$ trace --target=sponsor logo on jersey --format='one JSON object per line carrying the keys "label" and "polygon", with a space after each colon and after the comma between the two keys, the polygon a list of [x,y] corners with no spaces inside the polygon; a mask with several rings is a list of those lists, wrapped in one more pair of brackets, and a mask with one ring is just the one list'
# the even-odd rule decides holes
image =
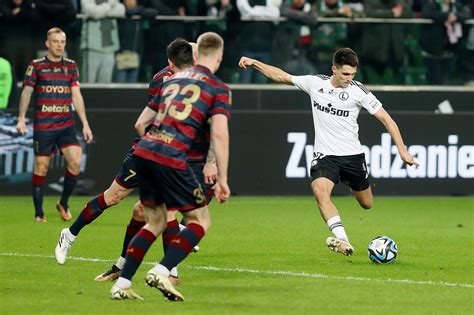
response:
{"label": "sponsor logo on jersey", "polygon": [[41,110],[41,112],[54,113],[65,113],[70,112],[70,109],[68,105],[44,105],[43,103]]}
{"label": "sponsor logo on jersey", "polygon": [[163,130],[157,131],[152,130],[149,132],[149,136],[154,139],[161,141],[167,144],[169,144],[175,139],[175,135],[174,135]]}
{"label": "sponsor logo on jersey", "polygon": [[349,111],[347,110],[338,109],[336,108],[330,103],[326,106],[320,104],[315,101],[313,101],[313,107],[317,108],[319,111],[327,113],[333,115],[343,117],[348,117],[349,115]]}
{"label": "sponsor logo on jersey", "polygon": [[70,87],[66,86],[48,85],[44,86],[39,86],[37,87],[37,91],[41,93],[58,93],[60,94],[71,93],[71,91]]}

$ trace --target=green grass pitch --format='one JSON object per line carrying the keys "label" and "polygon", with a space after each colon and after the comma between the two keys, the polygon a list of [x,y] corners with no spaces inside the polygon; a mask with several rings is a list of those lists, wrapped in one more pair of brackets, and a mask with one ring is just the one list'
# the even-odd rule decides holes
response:
{"label": "green grass pitch", "polygon": [[[0,197],[0,314],[7,314],[474,314],[474,238],[473,229],[474,197],[426,197],[400,198],[376,197],[373,209],[367,211],[358,207],[355,200],[349,197],[334,198],[336,205],[340,208],[345,228],[356,251],[352,257],[346,257],[328,250],[323,242],[330,233],[321,219],[312,197],[234,197],[225,205],[211,204],[213,226],[200,245],[200,252],[189,256],[180,267],[181,283],[178,288],[187,299],[183,304],[166,301],[158,291],[144,285],[145,272],[162,256],[161,239],[154,244],[134,278],[133,289],[144,297],[145,301],[115,301],[108,299],[112,283],[98,283],[93,280],[96,275],[106,270],[119,256],[124,232],[136,197],[130,197],[117,206],[109,209],[95,222],[84,229],[75,242],[65,265],[58,265],[54,258],[54,250],[60,230],[70,224],[61,221],[53,208],[57,197],[45,197],[45,208],[49,223],[34,223],[31,197],[4,197]],[[392,265],[375,265],[367,258],[367,246],[371,238],[382,234],[392,237],[398,244],[400,254]],[[70,203],[75,217],[89,198],[74,196]]]}

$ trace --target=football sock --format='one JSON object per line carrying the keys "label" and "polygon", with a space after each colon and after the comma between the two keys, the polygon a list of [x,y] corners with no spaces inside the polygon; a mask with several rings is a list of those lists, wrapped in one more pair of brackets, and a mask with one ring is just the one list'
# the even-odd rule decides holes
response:
{"label": "football sock", "polygon": [[79,174],[75,175],[74,175],[67,170],[64,177],[63,190],[61,197],[60,202],[65,208],[68,204],[68,200],[73,191],[73,190],[76,185]]}
{"label": "football sock", "polygon": [[158,274],[164,275],[169,277],[171,274],[171,272],[166,267],[159,263],[160,264],[156,264],[150,271],[152,271]]}
{"label": "football sock", "polygon": [[178,271],[177,267],[173,267],[170,271],[170,276],[172,276],[178,278]]}
{"label": "football sock", "polygon": [[126,261],[124,267],[121,272],[120,277],[131,280],[134,275],[139,267],[150,246],[152,245],[156,238],[156,236],[150,231],[142,228],[133,238],[130,242],[127,251]]}
{"label": "football sock", "polygon": [[41,176],[34,174],[33,173],[32,182],[32,193],[35,210],[35,217],[42,217],[44,216],[43,207],[44,185],[45,180],[45,176]]}
{"label": "football sock", "polygon": [[115,266],[121,270],[123,269],[125,262],[125,258],[121,256],[121,258],[120,256],[115,264]]}
{"label": "football sock", "polygon": [[131,280],[123,278],[124,277],[119,277],[116,283],[117,286],[122,289],[127,289],[131,287]]}
{"label": "football sock", "polygon": [[336,216],[331,218],[327,221],[327,224],[330,231],[335,235],[337,239],[341,240],[348,241],[348,237],[347,236],[344,228],[341,221],[340,216]]}
{"label": "football sock", "polygon": [[[122,250],[121,257],[126,257],[127,251],[128,246],[133,237],[136,235],[145,224],[145,222],[138,221],[132,218],[129,223],[127,227],[125,237],[124,237]],[[117,265],[119,268],[123,269],[123,264],[121,268]]]}
{"label": "football sock", "polygon": [[162,234],[163,248],[164,254],[165,252],[166,254],[167,248],[172,239],[174,239],[180,231],[179,224],[177,220],[175,218],[175,220],[168,222],[166,227]]}
{"label": "football sock", "polygon": [[174,238],[170,242],[167,249],[164,257],[159,263],[164,266],[169,270],[176,266],[183,260],[187,257],[192,250],[199,242],[205,235],[205,231],[201,225],[193,223],[191,223]]}
{"label": "football sock", "polygon": [[77,236],[81,229],[86,225],[90,223],[103,213],[104,210],[108,208],[108,206],[105,201],[103,192],[88,202],[77,218],[74,222],[69,229],[73,235]]}

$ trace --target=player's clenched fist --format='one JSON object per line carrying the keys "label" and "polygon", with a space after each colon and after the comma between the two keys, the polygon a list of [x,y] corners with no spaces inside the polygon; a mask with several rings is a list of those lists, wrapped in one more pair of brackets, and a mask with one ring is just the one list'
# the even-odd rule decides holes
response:
{"label": "player's clenched fist", "polygon": [[255,61],[256,60],[243,56],[242,56],[239,62],[239,66],[244,69],[246,69],[248,67],[253,65]]}

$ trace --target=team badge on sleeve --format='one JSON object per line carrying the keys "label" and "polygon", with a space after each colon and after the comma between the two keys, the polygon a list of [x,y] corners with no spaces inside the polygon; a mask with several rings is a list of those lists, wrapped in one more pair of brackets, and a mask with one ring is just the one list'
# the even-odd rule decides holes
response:
{"label": "team badge on sleeve", "polygon": [[30,65],[30,67],[29,65],[26,71],[26,75],[28,76],[31,76],[33,72],[33,66]]}

